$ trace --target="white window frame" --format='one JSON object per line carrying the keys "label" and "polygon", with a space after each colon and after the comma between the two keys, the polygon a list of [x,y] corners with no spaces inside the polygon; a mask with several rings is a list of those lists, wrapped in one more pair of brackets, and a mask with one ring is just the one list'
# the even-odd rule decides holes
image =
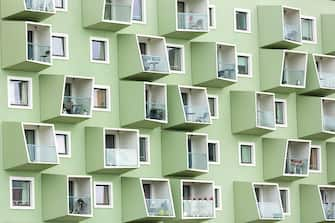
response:
{"label": "white window frame", "polygon": [[[301,24],[302,25],[302,19],[308,19],[313,21],[313,41],[303,40],[302,38],[302,43],[315,44],[317,44],[318,40],[317,39],[317,18],[313,16],[305,16],[301,15],[300,20]],[[301,28],[303,27],[301,25]]]}
{"label": "white window frame", "polygon": [[[249,33],[253,32],[251,30],[251,11],[250,9],[234,8],[234,31],[236,32],[245,33]],[[237,29],[236,13],[238,12],[242,12],[247,13],[247,30],[241,30]]]}
{"label": "white window frame", "polygon": [[[142,21],[135,20],[134,21],[132,17],[131,19],[132,23],[137,24],[146,24],[147,22],[147,17],[146,13],[147,15],[146,4],[146,0],[141,0],[142,2]],[[134,14],[132,13],[131,13],[132,15]]]}
{"label": "white window frame", "polygon": [[[283,214],[286,216],[290,216],[291,214],[291,201],[290,196],[291,198],[290,193],[290,189],[287,187],[279,187],[280,192],[282,190],[288,191],[287,192],[287,208],[288,212],[284,212],[284,211],[283,209]],[[281,200],[281,197],[280,198]]]}
{"label": "white window frame", "polygon": [[[110,62],[110,54],[109,49],[110,51],[109,44],[109,39],[105,38],[97,37],[90,37],[90,62],[94,63],[105,64],[109,64]],[[105,59],[104,61],[100,60],[94,60],[93,57],[93,41],[101,41],[105,42]]]}
{"label": "white window frame", "polygon": [[[246,57],[248,57],[248,75],[243,74],[239,74],[238,72],[238,77],[252,78],[253,76],[253,61],[252,54],[246,53],[238,53],[237,56],[237,60],[239,56]],[[238,61],[237,62],[238,64]]]}
{"label": "white window frame", "polygon": [[[167,43],[167,48],[170,47],[180,48],[181,50],[181,58],[182,62],[181,60],[182,65],[181,67],[181,71],[173,70],[170,68],[170,70],[172,73],[181,74],[185,74],[185,46],[180,44],[177,44]],[[169,58],[168,59],[169,61]]]}
{"label": "white window frame", "polygon": [[[10,199],[10,208],[13,209],[35,209],[35,181],[34,177],[26,177],[10,176],[9,179],[9,183]],[[12,181],[14,180],[21,181],[29,181],[31,182],[30,189],[30,204],[32,204],[28,207],[16,206],[13,205],[13,200],[12,193],[13,185]]]}
{"label": "white window frame", "polygon": [[214,188],[214,201],[216,204],[215,197],[215,190],[218,190],[219,192],[219,198],[218,196],[219,202],[218,200],[219,207],[215,207],[216,211],[218,211],[222,210],[222,190],[221,186],[215,185]]}
{"label": "white window frame", "polygon": [[[67,147],[68,145],[67,152],[69,152],[65,155],[66,154],[59,154],[57,151],[58,156],[61,158],[71,158],[71,132],[69,131],[64,131],[56,130],[55,133],[55,135],[59,134],[66,135],[68,140],[67,141]],[[57,143],[56,141],[56,146],[57,144]],[[57,136],[56,139],[57,140]]]}
{"label": "white window frame", "polygon": [[64,57],[60,56],[53,56],[52,54],[52,58],[54,59],[65,60],[69,60],[69,39],[68,34],[64,33],[52,33],[52,37],[60,37],[64,38],[64,51],[65,55]]}
{"label": "white window frame", "polygon": [[207,8],[212,9],[212,13],[213,17],[212,15],[213,19],[212,17],[213,24],[214,25],[210,26],[210,12],[209,15],[209,19],[208,26],[209,24],[209,29],[216,29],[216,6],[214,5],[209,5],[209,7]]}
{"label": "white window frame", "polygon": [[[113,186],[112,182],[95,181],[94,184],[94,208],[98,208],[111,209],[113,208]],[[109,198],[110,204],[108,205],[100,205],[96,204],[96,186],[98,185],[102,185],[106,186],[105,185],[109,187]]]}
{"label": "white window frame", "polygon": [[208,140],[208,144],[211,143],[215,144],[217,145],[216,156],[217,160],[216,162],[208,161],[209,164],[214,165],[220,165],[221,161],[221,153],[220,142],[219,140],[210,139]]}
{"label": "white window frame", "polygon": [[288,127],[287,112],[287,100],[283,99],[280,99],[276,98],[275,101],[275,105],[276,107],[276,102],[280,102],[283,103],[284,112],[283,116],[284,114],[284,124],[277,124],[276,122],[275,126],[277,127],[281,127],[284,128]]}
{"label": "white window frame", "polygon": [[61,12],[67,12],[68,10],[68,0],[63,0],[64,7],[62,8],[56,8],[55,6],[55,10]]}
{"label": "white window frame", "polygon": [[[140,165],[150,165],[151,163],[151,153],[150,149],[151,151],[150,146],[151,142],[150,139],[150,135],[146,135],[143,134],[139,135],[139,138],[146,138],[147,140],[147,161],[140,161]],[[139,145],[139,155],[140,153],[140,143]]]}
{"label": "white window frame", "polygon": [[[239,165],[242,166],[251,167],[255,167],[256,165],[256,152],[255,143],[251,142],[239,142],[238,145],[239,162]],[[251,146],[251,154],[252,162],[249,164],[240,162],[242,161],[241,157],[242,159],[241,149],[241,145],[244,145]]]}
{"label": "white window frame", "polygon": [[[309,169],[309,172],[312,173],[321,173],[322,171],[322,150],[320,145],[312,145],[310,149],[312,150],[312,148],[316,148],[318,149],[319,169],[320,170],[313,170]],[[311,155],[311,152],[310,153]]]}
{"label": "white window frame", "polygon": [[93,111],[97,111],[110,112],[111,110],[111,99],[110,86],[106,85],[94,85],[93,88],[93,93],[94,95],[94,90],[95,88],[104,89],[106,90],[106,108],[95,108],[94,106],[94,102],[93,105]]}
{"label": "white window frame", "polygon": [[210,114],[211,115],[211,119],[219,119],[219,96],[217,95],[209,95],[207,96],[208,100],[210,98],[214,98],[215,104],[214,103],[215,109],[215,116],[213,116]]}
{"label": "white window frame", "polygon": [[[33,82],[31,77],[24,77],[12,76],[8,76],[7,81],[7,91],[8,95],[7,98],[8,104],[8,108],[21,109],[27,109],[32,110],[33,108]],[[17,80],[28,81],[28,106],[23,106],[11,105],[10,98],[11,94],[10,93],[10,84],[11,80]]]}

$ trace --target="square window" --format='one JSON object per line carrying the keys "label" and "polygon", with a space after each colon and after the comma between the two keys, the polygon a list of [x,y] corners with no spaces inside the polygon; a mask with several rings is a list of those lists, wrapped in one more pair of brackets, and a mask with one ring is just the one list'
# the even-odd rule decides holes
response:
{"label": "square window", "polygon": [[208,95],[208,99],[209,107],[212,120],[213,119],[217,119],[219,116],[218,112],[219,114],[218,107],[219,109],[218,102],[218,96],[214,95]]}
{"label": "square window", "polygon": [[32,107],[32,79],[30,78],[14,77],[8,77],[8,107],[13,108],[20,108],[31,109]]}
{"label": "square window", "polygon": [[276,99],[275,104],[275,110],[276,122],[276,126],[281,127],[287,127],[287,104],[286,100]]}
{"label": "square window", "polygon": [[145,0],[134,0],[133,3],[133,14],[132,18],[133,22],[144,23],[145,23]]}
{"label": "square window", "polygon": [[209,8],[209,28],[211,29],[215,29],[216,27],[216,9],[214,5],[210,5]]}
{"label": "square window", "polygon": [[110,90],[109,86],[95,85],[94,90],[94,110],[97,111],[110,111]]}
{"label": "square window", "polygon": [[142,135],[139,139],[140,153],[140,163],[143,164],[150,164],[150,138],[151,137]]}
{"label": "square window", "polygon": [[23,177],[10,177],[10,188],[11,192],[10,201],[10,207],[14,209],[34,209],[34,180],[33,178]]}
{"label": "square window", "polygon": [[319,146],[313,146],[311,147],[310,158],[310,172],[321,172],[321,147]]}
{"label": "square window", "polygon": [[109,43],[108,39],[96,38],[91,38],[91,47],[90,45],[91,51],[91,62],[102,63],[109,63]]}
{"label": "square window", "polygon": [[239,55],[238,53],[238,75],[242,77],[252,77],[252,58],[250,54],[244,54],[240,53]]}
{"label": "square window", "polygon": [[240,143],[239,146],[239,153],[240,165],[245,166],[255,166],[256,162],[255,161],[255,147],[253,143]]}
{"label": "square window", "polygon": [[306,17],[302,16],[301,20],[302,34],[302,38],[303,42],[312,43],[316,43],[317,41],[317,37],[316,22],[316,18],[314,17]]}
{"label": "square window", "polygon": [[167,47],[169,59],[170,69],[172,72],[179,73],[184,73],[184,60],[185,62],[184,55],[184,46],[180,45],[175,45],[169,44]]}
{"label": "square window", "polygon": [[67,9],[67,0],[55,0],[55,6],[56,10],[61,11],[66,11]]}
{"label": "square window", "polygon": [[216,210],[222,210],[222,198],[221,187],[219,186],[215,186],[214,189],[215,202],[215,206]]}
{"label": "square window", "polygon": [[95,208],[113,208],[112,183],[99,182],[95,182]]}
{"label": "square window", "polygon": [[67,34],[55,34],[55,32],[52,36],[52,53],[53,58],[58,59],[68,59],[69,55],[68,50],[68,38]]}
{"label": "square window", "polygon": [[289,189],[287,188],[280,188],[280,196],[283,209],[283,211],[285,215],[289,215],[290,213],[290,200]]}
{"label": "square window", "polygon": [[250,10],[240,9],[235,9],[234,12],[235,20],[234,18],[235,27],[235,31],[238,32],[244,32],[251,33]]}
{"label": "square window", "polygon": [[57,153],[58,153],[60,157],[71,157],[71,139],[70,132],[56,131],[56,145]]}
{"label": "square window", "polygon": [[219,164],[220,162],[220,146],[219,141],[215,140],[209,140],[208,143],[208,151],[209,163],[212,164]]}

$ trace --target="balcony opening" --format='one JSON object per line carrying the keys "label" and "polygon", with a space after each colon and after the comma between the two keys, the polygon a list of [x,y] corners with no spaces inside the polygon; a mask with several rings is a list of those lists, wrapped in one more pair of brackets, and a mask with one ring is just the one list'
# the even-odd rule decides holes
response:
{"label": "balcony opening", "polygon": [[335,89],[335,57],[329,56],[314,56],[315,62],[316,67],[318,75],[320,86],[322,88]]}
{"label": "balcony opening", "polygon": [[335,100],[327,99],[322,99],[323,118],[323,126],[324,130],[330,132],[335,133]]}
{"label": "balcony opening", "polygon": [[136,131],[117,130],[111,129],[106,129],[105,132],[105,166],[108,167],[131,168],[137,168],[139,162],[138,149],[139,146],[138,141],[138,136]]}
{"label": "balcony opening", "polygon": [[92,214],[91,195],[91,180],[92,179],[88,178],[70,177],[68,180],[68,198],[69,204],[68,208],[70,216],[71,215],[90,215]]}
{"label": "balcony opening", "polygon": [[142,60],[144,71],[149,72],[169,73],[169,65],[167,55],[167,50],[165,44],[165,42],[163,38],[147,37],[140,36],[139,38],[138,36],[138,43],[142,59]]}
{"label": "balcony opening", "polygon": [[275,109],[274,96],[271,94],[257,93],[257,119],[257,125],[260,127],[274,129],[275,127]]}
{"label": "balcony opening", "polygon": [[25,4],[26,10],[36,11],[45,12],[51,12],[51,13],[55,11],[54,1],[52,0],[25,0]]}
{"label": "balcony opening", "polygon": [[231,81],[235,81],[237,80],[236,61],[237,56],[236,53],[236,48],[235,46],[219,44],[217,46],[217,60],[218,78],[220,78],[227,79]]}
{"label": "balcony opening", "polygon": [[258,185],[254,185],[254,191],[256,199],[258,211],[259,211],[260,217],[262,219],[277,219],[279,220],[283,218],[283,212],[278,188],[276,185],[256,184]]}
{"label": "balcony opening", "polygon": [[304,87],[305,85],[305,77],[307,60],[307,56],[306,54],[291,52],[285,52],[284,55],[283,71],[282,76],[282,85],[285,85],[295,87]]}
{"label": "balcony opening", "polygon": [[322,205],[326,220],[335,220],[335,188],[331,187],[320,187],[320,192],[322,201]]}
{"label": "balcony opening", "polygon": [[214,195],[214,189],[212,183],[200,182],[192,182],[184,181],[182,184],[182,189],[183,209],[182,214],[184,218],[211,218],[215,217],[214,210],[215,212]]}
{"label": "balcony opening", "polygon": [[133,0],[105,0],[104,15],[104,20],[107,21],[113,22],[113,21],[117,22],[130,23],[131,21],[132,1]]}
{"label": "balcony opening", "polygon": [[288,141],[287,148],[286,161],[285,170],[285,174],[292,175],[308,175],[310,152],[310,144],[309,142],[299,141]]}
{"label": "balcony opening", "polygon": [[64,94],[62,114],[65,115],[73,115],[90,116],[91,114],[91,98],[93,86],[93,80],[91,79],[77,78],[70,77],[66,77],[66,79],[64,89]]}
{"label": "balcony opening", "polygon": [[58,158],[56,149],[55,134],[52,126],[42,125],[44,126],[36,125],[30,125],[26,124],[23,125],[25,137],[26,146],[29,157],[30,162],[35,163],[47,163],[54,164],[58,162]]}
{"label": "balcony opening", "polygon": [[145,106],[146,114],[146,119],[151,119],[161,121],[165,121],[167,120],[166,109],[166,90],[165,86],[149,84],[145,84],[145,100],[146,108]]}
{"label": "balcony opening", "polygon": [[172,203],[171,194],[168,181],[162,181],[144,180],[142,181],[142,185],[146,206],[148,216],[153,217],[169,217],[174,216],[173,204]]}
{"label": "balcony opening", "polygon": [[208,25],[209,19],[208,4],[206,0],[177,0],[177,5],[178,29],[182,30],[193,31],[208,31],[209,27]]}
{"label": "balcony opening", "polygon": [[284,36],[285,40],[296,42],[301,42],[301,29],[300,12],[298,9],[288,8],[283,8]]}
{"label": "balcony opening", "polygon": [[27,58],[29,61],[45,63],[51,63],[51,38],[50,27],[48,26],[39,25],[35,24],[28,24],[27,27]]}
{"label": "balcony opening", "polygon": [[189,134],[188,136],[187,134],[188,150],[188,168],[194,170],[203,171],[207,171],[208,169],[208,154],[207,137],[204,135],[197,135]]}

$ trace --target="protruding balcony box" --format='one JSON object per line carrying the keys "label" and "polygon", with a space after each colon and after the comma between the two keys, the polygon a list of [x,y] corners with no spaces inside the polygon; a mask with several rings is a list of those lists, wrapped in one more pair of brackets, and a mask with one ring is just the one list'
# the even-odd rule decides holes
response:
{"label": "protruding balcony box", "polygon": [[169,120],[167,128],[182,130],[193,130],[201,128],[212,124],[212,119],[211,121],[208,100],[207,92],[206,88],[200,87],[189,86],[181,85],[172,85],[168,87],[168,98],[169,116]]}
{"label": "protruding balcony box", "polygon": [[305,96],[298,96],[297,99],[297,116],[298,132],[298,136],[303,138],[312,139],[320,139],[324,140],[335,136],[335,99],[329,98],[324,98]]}
{"label": "protruding balcony box", "polygon": [[3,122],[3,141],[4,145],[3,149],[4,163],[4,168],[8,170],[37,171],[41,171],[59,164],[59,160],[56,148],[56,139],[54,125],[50,124],[17,122]]}
{"label": "protruding balcony box", "polygon": [[86,127],[86,169],[88,173],[122,173],[134,169],[139,168],[139,130],[125,129],[108,128],[96,127]]}
{"label": "protruding balcony box", "polygon": [[158,20],[158,26],[160,35],[163,35],[168,37],[186,39],[191,39],[209,32],[209,19],[208,0],[158,0],[158,11],[159,15]]}
{"label": "protruding balcony box", "polygon": [[165,38],[164,37],[143,35],[126,34],[118,35],[118,42],[119,47],[118,56],[118,67],[119,77],[122,79],[136,80],[147,81],[152,81],[166,76],[170,74],[170,69]]}
{"label": "protruding balcony box", "polygon": [[237,82],[237,60],[236,45],[223,43],[209,42],[192,42],[192,76],[193,84],[201,86],[210,87],[224,87],[233,84]]}
{"label": "protruding balcony box", "polygon": [[292,181],[307,177],[309,176],[309,162],[311,146],[311,141],[307,140],[291,139],[284,139],[264,138],[263,141],[263,166],[264,176],[263,176],[265,180],[288,181]]}
{"label": "protruding balcony box", "polygon": [[335,56],[326,55],[318,54],[313,54],[309,56],[308,70],[307,81],[307,85],[305,89],[300,92],[307,95],[316,96],[326,96],[335,93]]}
{"label": "protruding balcony box", "polygon": [[39,23],[18,21],[3,21],[2,24],[2,67],[5,69],[28,71],[38,72],[51,66],[52,65],[52,61],[51,54],[52,56],[51,39],[51,25]]}
{"label": "protruding balcony box", "polygon": [[300,184],[300,194],[301,216],[301,222],[307,223],[322,222],[335,222],[335,185],[314,185]]}
{"label": "protruding balcony box", "polygon": [[134,128],[154,128],[166,124],[168,121],[167,98],[167,88],[166,84],[150,82],[121,81],[120,81],[120,117],[121,125]]}
{"label": "protruding balcony box", "polygon": [[275,130],[275,95],[272,93],[263,92],[243,91],[232,91],[230,97],[231,95],[231,108],[232,128],[232,132],[237,134],[241,134],[262,135],[270,132]]}
{"label": "protruding balcony box", "polygon": [[257,9],[259,29],[259,34],[260,32],[259,38],[260,46],[265,48],[290,49],[297,47],[302,45],[301,20],[300,9],[284,6],[266,5],[268,6],[258,6]]}
{"label": "protruding balcony box", "polygon": [[122,177],[122,212],[123,222],[151,222],[171,220],[171,219],[175,218],[175,212],[171,192],[170,183],[168,179],[145,178],[136,178]]}
{"label": "protruding balcony box", "polygon": [[[278,184],[274,183],[269,183],[243,182],[234,182],[234,191],[235,221],[236,223],[255,222],[276,222],[284,220],[284,216],[283,211]],[[243,207],[245,211],[241,211],[238,207]]]}
{"label": "protruding balcony box", "polygon": [[162,157],[164,157],[163,162],[163,175],[190,176],[195,176],[203,174],[208,173],[208,135],[201,133],[188,133],[177,131],[162,131]]}
{"label": "protruding balcony box", "polygon": [[72,176],[62,175],[46,174],[42,174],[42,216],[44,221],[65,222],[77,222],[93,217],[93,209],[92,180],[92,176]]}
{"label": "protruding balcony box", "polygon": [[44,121],[75,123],[86,120],[92,117],[92,107],[93,105],[92,101],[94,78],[88,77],[64,75],[40,75],[39,79],[41,115],[41,119]]}
{"label": "protruding balcony box", "polygon": [[333,32],[333,28],[334,26],[333,22],[335,18],[335,14],[323,14],[325,15],[321,15],[321,19],[322,37],[322,45],[323,49],[322,51],[327,54],[330,54],[335,55],[335,45],[334,40],[335,36],[335,32]]}
{"label": "protruding balcony box", "polygon": [[306,52],[294,51],[282,50],[278,50],[260,49],[261,75],[261,89],[265,91],[271,91],[281,93],[290,93],[299,90],[304,89],[306,85],[306,78],[308,55]]}
{"label": "protruding balcony box", "polygon": [[175,202],[175,207],[177,219],[178,221],[193,222],[200,222],[208,220],[215,219],[216,217],[214,199],[214,182],[212,181],[199,180],[187,179],[179,180],[171,180],[171,184],[173,193],[173,198]]}
{"label": "protruding balcony box", "polygon": [[17,20],[40,21],[49,17],[55,14],[55,9],[54,0],[10,0],[10,4],[7,0],[2,0],[1,10],[2,18],[6,19]]}
{"label": "protruding balcony box", "polygon": [[82,18],[84,27],[89,28],[102,30],[113,31],[118,31],[131,25],[132,12],[132,8],[133,0],[94,0],[96,1],[88,0],[82,1],[83,9]]}

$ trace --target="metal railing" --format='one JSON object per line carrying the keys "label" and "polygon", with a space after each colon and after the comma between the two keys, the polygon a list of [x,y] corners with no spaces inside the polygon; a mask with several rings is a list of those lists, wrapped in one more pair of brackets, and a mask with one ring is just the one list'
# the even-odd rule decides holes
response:
{"label": "metal railing", "polygon": [[178,29],[182,29],[199,31],[203,31],[208,30],[208,16],[207,14],[197,13],[191,13],[179,12],[178,15]]}
{"label": "metal railing", "polygon": [[43,62],[50,63],[51,61],[51,55],[50,46],[44,45],[36,44],[29,42],[28,43],[28,60]]}
{"label": "metal railing", "polygon": [[92,214],[91,213],[91,198],[89,195],[86,195],[82,196],[69,196],[69,214],[86,215]]}
{"label": "metal railing", "polygon": [[208,168],[208,164],[207,166],[208,160],[206,153],[202,153],[190,152],[188,154],[189,167],[190,169],[207,170]]}
{"label": "metal railing", "polygon": [[186,120],[189,122],[208,123],[210,122],[210,117],[208,108],[205,106],[188,106],[184,105],[184,109],[186,117]]}
{"label": "metal railing", "polygon": [[335,89],[335,73],[331,73],[319,72],[320,87],[326,88],[330,88]]}
{"label": "metal railing", "polygon": [[170,200],[171,199],[156,199],[152,198],[150,199],[146,199],[147,210],[150,217],[151,216],[172,216],[174,215],[173,212],[172,204]]}
{"label": "metal railing", "polygon": [[258,207],[261,217],[261,218],[272,219],[282,219],[283,217],[283,213],[279,202],[258,202]]}
{"label": "metal railing", "polygon": [[113,21],[126,22],[130,22],[131,20],[131,4],[122,4],[106,3],[105,6],[104,19],[106,20]]}
{"label": "metal railing", "polygon": [[91,111],[91,97],[86,97],[68,96],[64,96],[63,109],[63,114],[67,114],[84,115],[89,115]]}
{"label": "metal railing", "polygon": [[236,80],[236,65],[234,64],[225,64],[221,62],[219,62],[218,65],[218,77],[220,78],[224,78],[234,80]]}
{"label": "metal railing", "polygon": [[301,32],[299,26],[300,25],[293,25],[285,24],[284,27],[284,31],[285,39],[288,40],[298,42],[302,41],[301,40]]}
{"label": "metal railing", "polygon": [[56,163],[57,161],[57,155],[56,146],[39,145],[31,144],[27,144],[28,151],[29,153],[29,157],[31,162],[52,163]]}
{"label": "metal railing", "polygon": [[284,69],[283,74],[282,84],[288,85],[303,86],[304,86],[305,78],[305,72],[302,70],[294,70]]}
{"label": "metal railing", "polygon": [[331,202],[333,203],[323,203],[323,209],[327,220],[328,219],[335,219],[335,202]]}
{"label": "metal railing", "polygon": [[270,111],[266,111],[258,110],[257,113],[257,124],[260,126],[270,128],[275,128],[275,119],[274,112]]}
{"label": "metal railing", "polygon": [[166,119],[166,115],[165,104],[161,103],[146,102],[146,118],[151,119],[161,120],[165,120]]}
{"label": "metal railing", "polygon": [[325,115],[323,117],[323,121],[324,129],[327,131],[335,132],[335,116]]}
{"label": "metal railing", "polygon": [[295,158],[289,157],[291,158],[286,159],[286,169],[285,173],[289,174],[302,175],[306,175],[308,170],[308,161],[307,159],[303,159]]}
{"label": "metal railing", "polygon": [[138,165],[138,157],[137,150],[134,148],[106,148],[105,151],[105,165],[108,166],[128,167],[134,167]]}
{"label": "metal railing", "polygon": [[164,59],[160,56],[148,55],[142,55],[142,59],[144,68],[145,71],[162,72],[168,73],[169,71],[169,67],[166,59]]}
{"label": "metal railing", "polygon": [[210,217],[208,218],[214,217],[214,201],[212,200],[183,200],[183,216],[186,217]]}
{"label": "metal railing", "polygon": [[53,0],[25,0],[26,9],[28,10],[32,10],[44,12],[51,12],[55,11],[54,3]]}

